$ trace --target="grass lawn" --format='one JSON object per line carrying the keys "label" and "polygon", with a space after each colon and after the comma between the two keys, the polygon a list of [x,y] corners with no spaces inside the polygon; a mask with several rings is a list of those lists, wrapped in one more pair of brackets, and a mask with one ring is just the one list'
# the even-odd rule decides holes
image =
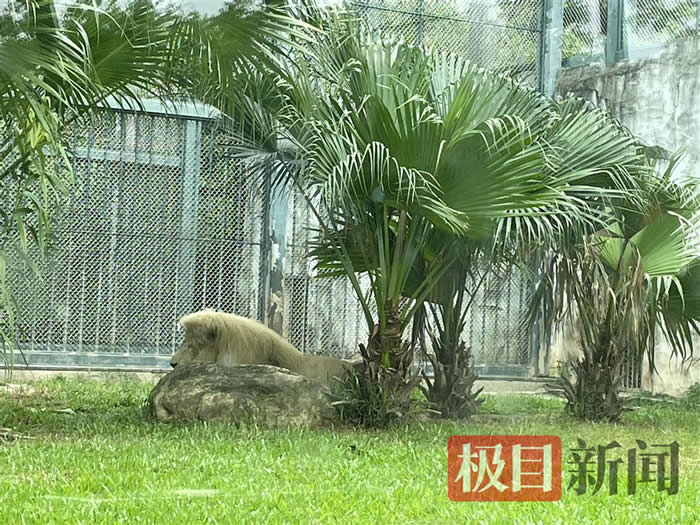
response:
{"label": "grass lawn", "polygon": [[[0,522],[9,524],[32,523],[233,523],[271,524],[282,523],[369,523],[373,524],[450,523],[635,524],[700,523],[700,420],[697,405],[649,401],[624,416],[623,424],[581,424],[562,414],[562,404],[556,400],[524,395],[487,396],[483,415],[467,422],[413,423],[378,432],[344,430],[288,431],[199,424],[169,426],[149,422],[144,418],[143,403],[152,385],[125,378],[101,384],[87,379],[56,379],[35,383],[36,393],[23,397],[0,396],[0,426],[27,437],[0,443]],[[448,500],[446,483],[447,439],[453,434],[555,434],[562,437],[564,462],[570,459],[569,451],[580,437],[593,447],[618,440],[624,451],[611,457],[626,457],[626,449],[635,446],[635,438],[656,444],[680,443],[680,489],[678,494],[657,493],[653,484],[639,484],[636,495],[627,495],[624,464],[621,468],[619,495],[609,495],[607,481],[599,493],[578,495],[567,487],[571,475],[565,472],[562,500],[554,503],[459,503]]]}

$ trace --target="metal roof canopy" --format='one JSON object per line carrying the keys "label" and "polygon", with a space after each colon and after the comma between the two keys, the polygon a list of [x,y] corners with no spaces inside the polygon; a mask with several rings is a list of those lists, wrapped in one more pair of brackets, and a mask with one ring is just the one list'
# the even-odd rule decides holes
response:
{"label": "metal roof canopy", "polygon": [[113,96],[110,96],[97,106],[119,111],[135,112],[192,119],[212,120],[221,117],[222,113],[218,109],[213,106],[196,101],[183,100],[177,101],[165,102],[153,97],[144,97],[137,100],[125,97],[118,99]]}

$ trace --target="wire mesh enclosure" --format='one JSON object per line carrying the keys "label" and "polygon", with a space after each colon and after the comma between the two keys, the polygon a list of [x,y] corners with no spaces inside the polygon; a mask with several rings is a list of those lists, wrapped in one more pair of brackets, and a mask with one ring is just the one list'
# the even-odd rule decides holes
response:
{"label": "wire mesh enclosure", "polygon": [[700,2],[696,0],[625,0],[624,11],[624,22],[627,32],[628,45],[632,49],[641,49],[649,47],[657,47],[677,39],[688,37],[698,32],[700,16]]}
{"label": "wire mesh enclosure", "polygon": [[600,57],[608,54],[608,63],[632,56],[640,57],[650,50],[655,50],[677,39],[691,37],[700,31],[700,0],[563,0],[563,31],[562,54],[564,59],[575,57]]}
{"label": "wire mesh enclosure", "polygon": [[292,191],[287,202],[288,218],[286,233],[286,255],[283,281],[284,327],[283,335],[296,347],[308,352],[346,358],[350,358],[358,355],[358,344],[367,340],[367,329],[362,317],[361,308],[348,279],[336,278],[318,278],[313,269],[313,263],[306,255],[309,249],[312,228],[317,228],[318,222],[300,192]]}
{"label": "wire mesh enclosure", "polygon": [[204,307],[221,309],[256,318],[259,298],[261,235],[263,210],[261,196],[254,191],[251,179],[221,150],[213,124],[206,121],[154,115],[107,111],[68,130],[74,151],[75,184],[69,205],[58,216],[54,227],[55,241],[49,259],[41,265],[41,279],[34,278],[28,271],[15,276],[21,351],[32,352],[31,361],[52,364],[114,364],[117,357],[132,356],[121,364],[140,366],[158,366],[164,361],[146,357],[171,354],[183,337],[175,322],[183,314]]}
{"label": "wire mesh enclosure", "polygon": [[413,43],[439,51],[456,53],[488,69],[509,74],[534,84],[538,81],[542,12],[542,0],[466,0],[460,1],[438,0],[358,0],[350,3],[373,28],[398,35]]}
{"label": "wire mesh enclosure", "polygon": [[563,22],[562,53],[563,59],[579,56],[604,56],[606,49],[607,27],[607,16],[608,0],[563,0]]}
{"label": "wire mesh enclosure", "polygon": [[527,303],[532,284],[528,278],[516,268],[505,275],[490,274],[475,296],[474,302],[468,317],[465,340],[472,349],[475,365],[482,365],[495,370],[501,367],[529,367],[532,363],[532,352],[529,327],[526,321]]}
{"label": "wire mesh enclosure", "polygon": [[[37,279],[19,259],[12,262],[20,270],[12,276],[18,304],[19,348],[30,365],[73,368],[84,367],[164,368],[184,336],[176,321],[185,313],[204,308],[218,309],[267,322],[302,351],[348,358],[358,354],[358,343],[367,341],[368,328],[349,280],[317,278],[306,255],[315,219],[298,191],[282,198],[265,193],[263,184],[249,175],[231,155],[226,136],[217,132],[216,121],[155,114],[106,111],[69,129],[76,179],[69,203],[56,215],[53,247],[47,260],[40,264],[41,277]],[[489,281],[474,302],[465,339],[474,347],[477,365],[526,368],[530,362],[528,329],[521,323],[525,290],[513,276],[506,281]],[[272,259],[281,261],[281,290],[271,290]],[[271,232],[274,213],[285,218],[284,235],[275,240]]]}

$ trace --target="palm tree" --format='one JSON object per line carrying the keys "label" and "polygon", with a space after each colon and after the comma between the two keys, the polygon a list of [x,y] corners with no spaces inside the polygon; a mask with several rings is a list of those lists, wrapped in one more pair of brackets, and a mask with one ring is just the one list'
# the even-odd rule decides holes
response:
{"label": "palm tree", "polygon": [[[462,340],[467,315],[475,297],[488,274],[495,272],[502,275],[518,267],[523,275],[532,275],[537,260],[542,260],[546,254],[559,253],[562,246],[599,230],[605,222],[611,207],[623,205],[625,199],[635,203],[639,198],[637,179],[646,172],[641,155],[633,154],[633,137],[609,117],[580,100],[566,99],[561,101],[548,101],[552,119],[540,139],[552,147],[550,160],[556,159],[555,176],[563,180],[577,180],[579,187],[570,186],[565,190],[582,208],[589,217],[559,224],[560,216],[545,212],[540,218],[545,223],[553,220],[558,224],[535,236],[530,234],[529,227],[542,227],[526,216],[501,218],[494,221],[494,232],[477,243],[467,238],[442,239],[439,243],[455,245],[460,251],[459,258],[439,283],[414,322],[414,326],[432,327],[433,332],[429,337],[433,351],[427,355],[433,369],[433,379],[426,377],[426,385],[423,389],[427,399],[445,417],[465,417],[475,412],[479,405],[478,393],[471,390],[477,377],[473,368],[471,351]],[[417,283],[425,278],[419,270],[414,276]],[[540,303],[533,303],[532,315],[539,312]],[[614,146],[608,150],[603,147],[606,143]],[[545,292],[538,298],[548,297]]]}
{"label": "palm tree", "polygon": [[625,363],[639,363],[645,353],[653,372],[657,328],[683,360],[693,355],[693,332],[698,333],[700,277],[696,235],[699,204],[696,193],[696,184],[672,180],[671,175],[676,163],[675,158],[662,176],[655,175],[651,164],[647,173],[639,179],[637,189],[630,199],[609,210],[610,215],[605,227],[592,234],[561,245],[559,253],[550,255],[543,263],[542,272],[543,278],[537,294],[548,303],[548,326],[569,320],[573,321],[584,355],[570,365],[575,377],[575,384],[564,376],[549,387],[564,396],[569,410],[581,419],[617,421],[621,416],[623,405],[620,395]]}
{"label": "palm tree", "polygon": [[[425,384],[420,387],[432,408],[444,418],[466,418],[477,412],[482,400],[477,398],[483,389],[473,391],[474,383],[478,379],[473,362],[472,348],[468,347],[463,337],[471,308],[486,279],[497,268],[505,272],[513,269],[509,261],[500,261],[491,252],[489,242],[476,242],[461,238],[448,238],[443,234],[440,243],[451,243],[459,248],[459,255],[455,262],[440,280],[429,297],[413,318],[412,344],[419,344],[432,367],[432,377],[423,372]],[[416,283],[422,280],[421,272],[416,272]]]}
{"label": "palm tree", "polygon": [[270,57],[277,47],[276,42],[283,42],[296,33],[296,22],[285,13],[280,2],[268,2],[269,8],[254,11],[231,8],[214,22],[195,16],[185,16],[171,8],[156,6],[148,0],[136,0],[123,9],[113,2],[103,8],[86,1],[79,1],[69,6],[63,19],[59,21],[54,0],[16,0],[9,3],[0,21],[0,174],[5,205],[0,214],[0,336],[5,350],[12,348],[15,307],[8,279],[9,251],[15,248],[18,255],[26,259],[32,244],[43,253],[49,242],[51,211],[65,196],[71,181],[71,159],[63,131],[70,123],[100,109],[108,98],[127,108],[140,108],[140,97],[149,96],[172,102],[187,97],[201,98],[225,106],[228,101],[227,81],[254,63],[274,64]]}
{"label": "palm tree", "polygon": [[[367,32],[362,25],[339,11],[313,11],[312,15],[322,34],[304,47],[308,61],[298,64],[294,74],[283,78],[260,75],[238,91],[248,99],[236,116],[240,154],[258,174],[273,173],[278,182],[292,181],[305,196],[319,223],[312,255],[323,276],[348,276],[364,313],[370,336],[363,351],[370,369],[397,370],[403,377],[412,363],[410,348],[402,342],[407,323],[461,256],[452,239],[493,240],[497,249],[508,251],[511,245],[546,246],[575,227],[588,231],[601,222],[603,198],[615,196],[619,185],[632,186],[632,175],[643,167],[632,137],[597,111],[575,100],[554,103],[504,77],[492,75],[450,55],[426,53],[400,41]],[[361,287],[360,276],[370,281],[368,293]],[[262,92],[271,105],[258,103]],[[450,241],[436,242],[442,236]]]}

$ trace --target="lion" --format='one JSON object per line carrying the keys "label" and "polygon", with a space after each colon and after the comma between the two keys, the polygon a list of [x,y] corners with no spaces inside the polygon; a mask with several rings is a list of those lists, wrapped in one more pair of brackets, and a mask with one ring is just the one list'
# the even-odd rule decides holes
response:
{"label": "lion", "polygon": [[302,353],[274,331],[257,321],[236,315],[207,309],[185,315],[178,321],[185,331],[185,338],[181,346],[171,359],[170,364],[173,368],[181,363],[196,361],[214,362],[226,366],[232,366],[244,364],[258,364],[278,366],[299,374],[328,386],[335,376],[341,378],[349,368],[356,365],[352,362],[333,357]]}

